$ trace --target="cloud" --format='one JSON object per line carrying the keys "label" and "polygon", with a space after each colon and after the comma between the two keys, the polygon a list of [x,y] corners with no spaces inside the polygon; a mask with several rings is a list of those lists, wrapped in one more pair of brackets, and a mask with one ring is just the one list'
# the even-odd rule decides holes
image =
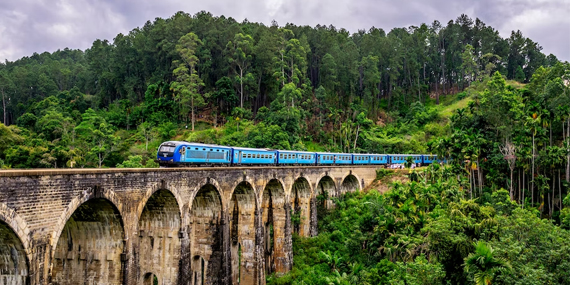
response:
{"label": "cloud", "polygon": [[223,0],[219,1],[169,0],[158,1],[150,0],[20,0],[0,2],[0,59],[15,60],[23,56],[28,56],[35,52],[53,51],[67,47],[75,49],[88,49],[95,39],[106,39],[111,40],[119,33],[127,33],[132,29],[158,17],[168,18],[178,11],[182,11],[193,14],[205,9],[215,15],[223,15],[241,21],[246,18],[253,22],[262,22],[268,25],[275,19],[280,25],[291,23],[299,25],[332,25],[354,32],[360,29],[368,30],[372,26],[383,28],[386,32],[395,27],[406,27],[439,20],[443,25],[464,13],[473,18],[477,17],[500,32],[503,37],[509,36],[512,30],[521,30],[525,36],[542,45],[546,54],[551,53],[564,60],[570,60],[570,6],[567,0],[484,0],[476,1],[460,0],[456,1],[438,0],[397,1],[349,0],[247,0],[237,1]]}

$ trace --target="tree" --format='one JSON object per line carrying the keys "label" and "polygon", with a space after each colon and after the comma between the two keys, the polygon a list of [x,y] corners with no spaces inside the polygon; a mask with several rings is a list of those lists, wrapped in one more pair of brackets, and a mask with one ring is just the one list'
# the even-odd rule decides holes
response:
{"label": "tree", "polygon": [[23,141],[23,137],[22,137],[16,133],[18,129],[13,126],[9,127],[6,126],[2,123],[0,123],[0,157],[2,157],[5,150]]}
{"label": "tree", "polygon": [[516,70],[515,73],[515,77],[514,79],[519,82],[521,82],[521,83],[525,81],[525,75],[523,70],[521,66],[519,65]]}
{"label": "tree", "polygon": [[514,184],[513,175],[514,169],[516,166],[516,162],[517,158],[516,156],[517,148],[512,142],[506,141],[504,145],[500,146],[500,150],[503,155],[505,160],[508,162],[510,171],[510,185],[509,189],[511,201],[514,198],[513,193],[513,182]]}
{"label": "tree", "polygon": [[475,57],[473,53],[473,48],[474,47],[469,44],[467,44],[463,53],[462,54],[462,67],[464,75],[466,78],[469,83],[477,78],[477,70],[478,70],[476,61]]}
{"label": "tree", "polygon": [[142,122],[138,127],[138,133],[145,138],[145,150],[148,151],[148,147],[149,141],[151,141],[156,134],[155,130],[150,123],[146,122]]}
{"label": "tree", "polygon": [[478,285],[490,285],[496,276],[497,273],[511,271],[511,266],[505,259],[501,258],[495,257],[494,250],[484,242],[480,241],[475,244],[475,252],[469,254],[464,263],[465,268],[465,272],[473,274],[473,281]]}
{"label": "tree", "polygon": [[173,60],[173,64],[175,67],[173,73],[176,78],[176,81],[172,83],[172,89],[176,92],[182,107],[181,110],[183,115],[187,118],[188,108],[189,107],[191,111],[191,116],[192,132],[195,128],[195,108],[203,106],[205,103],[204,97],[201,93],[201,88],[205,86],[202,80],[197,73],[196,66],[199,60],[196,54],[197,49],[202,43],[195,33],[189,33],[181,37],[176,46],[176,50],[182,60]]}
{"label": "tree", "polygon": [[248,70],[252,60],[252,56],[254,40],[251,36],[246,34],[239,33],[235,35],[233,42],[229,41],[226,47],[228,49],[230,57],[229,58],[230,63],[234,66],[234,69],[239,79],[240,87],[239,91],[240,97],[240,108],[243,108],[244,96],[244,76],[248,75]]}
{"label": "tree", "polygon": [[117,150],[119,139],[114,134],[114,127],[108,123],[92,109],[88,109],[82,116],[83,120],[75,129],[76,132],[81,139],[86,143],[88,150],[88,155],[94,157],[98,168],[102,168],[104,162],[112,152]]}

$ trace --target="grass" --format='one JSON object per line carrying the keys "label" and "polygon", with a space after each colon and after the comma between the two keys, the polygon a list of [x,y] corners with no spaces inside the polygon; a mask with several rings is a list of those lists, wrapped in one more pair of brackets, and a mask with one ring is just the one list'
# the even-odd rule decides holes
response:
{"label": "grass", "polygon": [[[467,97],[449,104],[447,106],[442,104],[437,108],[439,108],[438,112],[440,113],[441,117],[449,119],[452,115],[455,110],[467,107],[469,102],[473,100],[472,99],[469,95]],[[456,98],[457,98],[457,95],[452,96]]]}

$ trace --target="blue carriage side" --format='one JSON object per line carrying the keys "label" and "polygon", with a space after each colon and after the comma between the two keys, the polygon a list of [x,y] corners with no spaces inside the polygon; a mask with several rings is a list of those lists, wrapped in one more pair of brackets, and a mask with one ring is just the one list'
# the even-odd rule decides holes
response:
{"label": "blue carriage side", "polygon": [[181,154],[180,159],[180,163],[193,164],[231,164],[231,159],[232,150],[230,147],[215,145],[204,144],[194,143],[188,143],[181,146],[179,153]]}
{"label": "blue carriage side", "polygon": [[369,154],[354,154],[353,157],[353,164],[356,165],[361,165],[370,164],[370,159],[371,159]]}
{"label": "blue carriage side", "polygon": [[370,154],[370,164],[377,165],[389,164],[388,163],[389,155],[379,154]]}
{"label": "blue carriage side", "polygon": [[348,165],[352,164],[352,154],[340,153],[317,153],[317,163],[320,165],[336,165],[343,164]]}
{"label": "blue carriage side", "polygon": [[423,163],[426,164],[430,164],[434,162],[438,162],[438,158],[437,155],[433,155],[432,154],[428,155],[423,155]]}
{"label": "blue carriage side", "polygon": [[256,164],[264,164],[268,165],[277,163],[277,151],[266,149],[245,148],[239,147],[233,147],[233,153],[232,164],[242,165],[247,164],[247,165]]}
{"label": "blue carriage side", "polygon": [[407,161],[408,156],[413,158],[413,163],[420,164],[424,163],[423,162],[423,157],[422,155],[414,154],[393,154],[391,155],[390,156],[390,163],[393,164],[405,164]]}
{"label": "blue carriage side", "polygon": [[293,151],[283,151],[279,150],[281,151],[277,151],[277,164],[281,165],[286,164],[297,164],[314,165],[316,161],[316,153],[311,152]]}

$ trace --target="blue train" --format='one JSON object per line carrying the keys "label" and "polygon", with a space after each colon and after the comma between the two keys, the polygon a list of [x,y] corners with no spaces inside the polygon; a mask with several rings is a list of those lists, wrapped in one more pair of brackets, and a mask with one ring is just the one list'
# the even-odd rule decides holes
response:
{"label": "blue train", "polygon": [[174,166],[209,165],[329,165],[381,165],[404,164],[408,157],[412,157],[414,162],[418,165],[422,165],[445,161],[434,155],[410,154],[365,154],[331,153],[300,151],[277,150],[222,146],[181,141],[168,141],[161,144],[157,153],[157,161],[161,167]]}

